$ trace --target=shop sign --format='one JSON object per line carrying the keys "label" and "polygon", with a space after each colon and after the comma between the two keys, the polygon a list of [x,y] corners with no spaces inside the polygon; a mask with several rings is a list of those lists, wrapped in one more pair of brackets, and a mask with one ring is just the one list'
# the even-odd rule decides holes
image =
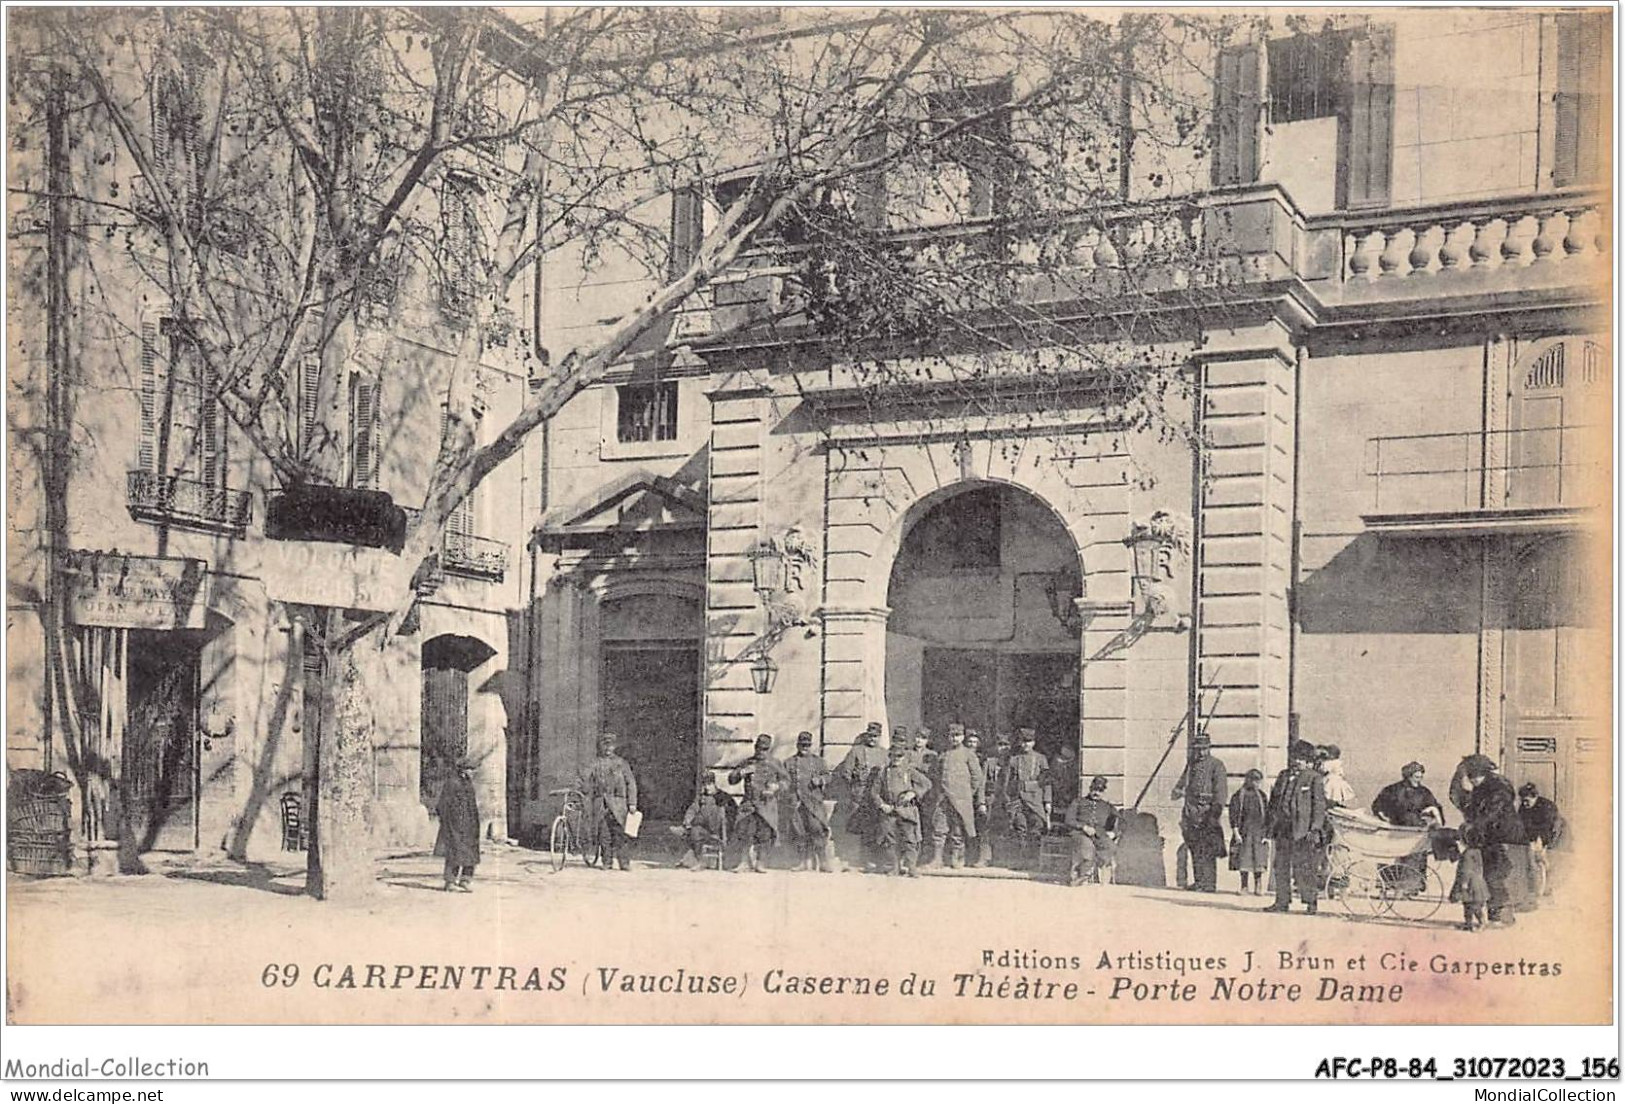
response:
{"label": "shop sign", "polygon": [[151,557],[91,551],[76,551],[69,553],[63,576],[70,619],[78,625],[159,630],[199,629],[204,628],[207,608],[203,591],[207,573],[204,561],[189,558]]}

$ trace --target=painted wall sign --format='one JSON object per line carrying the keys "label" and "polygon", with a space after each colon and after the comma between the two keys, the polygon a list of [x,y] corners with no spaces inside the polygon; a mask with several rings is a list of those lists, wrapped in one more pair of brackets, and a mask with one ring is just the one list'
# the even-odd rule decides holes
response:
{"label": "painted wall sign", "polygon": [[162,630],[199,629],[205,627],[206,605],[204,599],[205,563],[198,559],[149,557],[90,551],[70,552],[64,575],[70,615],[78,625]]}

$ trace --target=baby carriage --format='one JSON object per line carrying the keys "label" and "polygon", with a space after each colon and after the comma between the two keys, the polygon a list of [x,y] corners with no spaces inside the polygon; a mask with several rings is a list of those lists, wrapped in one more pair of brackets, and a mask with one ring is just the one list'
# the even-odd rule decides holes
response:
{"label": "baby carriage", "polygon": [[1369,814],[1345,809],[1328,810],[1329,839],[1327,855],[1326,896],[1338,899],[1351,915],[1419,922],[1431,919],[1447,898],[1446,884],[1430,861],[1432,828],[1397,826],[1379,820]]}

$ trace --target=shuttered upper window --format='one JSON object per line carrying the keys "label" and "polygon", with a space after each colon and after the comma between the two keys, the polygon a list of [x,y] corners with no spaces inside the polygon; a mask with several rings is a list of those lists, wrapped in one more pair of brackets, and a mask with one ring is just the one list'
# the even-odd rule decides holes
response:
{"label": "shuttered upper window", "polygon": [[143,471],[177,476],[216,487],[224,486],[226,467],[226,425],[218,394],[218,383],[204,361],[170,322],[145,318],[140,325],[140,432],[138,465]]}
{"label": "shuttered upper window", "polygon": [[672,193],[672,203],[667,274],[668,280],[676,280],[686,272],[698,255],[704,236],[704,203],[699,189],[687,186]]}

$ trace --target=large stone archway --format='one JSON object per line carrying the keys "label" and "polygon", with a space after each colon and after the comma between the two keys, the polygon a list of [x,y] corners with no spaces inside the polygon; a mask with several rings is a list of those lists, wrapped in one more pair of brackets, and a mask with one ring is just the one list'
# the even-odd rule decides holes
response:
{"label": "large stone archway", "polygon": [[976,487],[1001,487],[1032,501],[1050,515],[1069,540],[1078,578],[1078,741],[1082,771],[1107,775],[1120,791],[1127,770],[1127,679],[1124,654],[1109,647],[1130,625],[1131,556],[1126,543],[1133,505],[1131,464],[1123,434],[1112,432],[1079,433],[1073,440],[1051,431],[1030,437],[940,440],[855,440],[833,444],[826,454],[826,510],[821,721],[826,758],[837,762],[867,722],[878,721],[890,732],[886,684],[887,630],[892,611],[887,604],[893,567],[910,529],[936,505]]}

